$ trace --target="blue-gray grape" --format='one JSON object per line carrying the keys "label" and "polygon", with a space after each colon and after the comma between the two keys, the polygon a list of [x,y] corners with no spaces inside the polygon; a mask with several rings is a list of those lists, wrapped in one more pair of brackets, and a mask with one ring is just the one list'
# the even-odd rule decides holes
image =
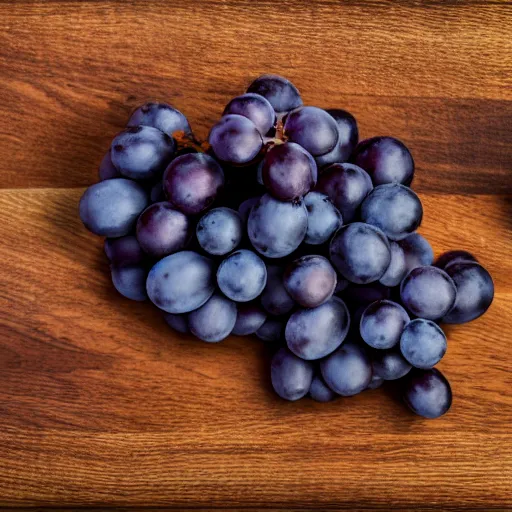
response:
{"label": "blue-gray grape", "polygon": [[350,315],[344,302],[337,297],[332,297],[329,301],[315,308],[299,309],[291,315],[286,325],[285,338],[289,349],[295,354],[305,360],[321,359],[334,351],[342,344],[346,337],[350,326]]}
{"label": "blue-gray grape", "polygon": [[111,275],[114,286],[120,294],[129,299],[136,301],[143,301],[147,299],[146,288],[146,283],[147,271],[143,266],[134,265],[130,266],[111,266]]}
{"label": "blue-gray grape", "polygon": [[454,250],[443,253],[436,261],[434,265],[444,270],[451,264],[466,262],[478,262],[476,258],[472,254],[467,251],[461,250]]}
{"label": "blue-gray grape", "polygon": [[111,154],[110,149],[104,156],[100,164],[98,173],[100,181],[116,178],[122,177],[120,173],[117,168],[113,164],[111,158]]}
{"label": "blue-gray grape", "polygon": [[167,324],[173,329],[180,333],[185,334],[189,334],[190,330],[188,324],[188,318],[186,314],[176,314],[166,313],[164,317]]}
{"label": "blue-gray grape", "polygon": [[97,235],[109,237],[119,237],[129,234],[136,222],[138,217],[148,204],[148,197],[144,189],[134,181],[121,178],[116,178],[97,183],[89,187],[81,197],[79,207],[80,218],[87,229]]}
{"label": "blue-gray grape", "polygon": [[156,128],[171,137],[177,132],[183,132],[188,135],[191,135],[191,129],[187,119],[180,111],[165,103],[156,103],[150,102],[142,105],[133,112],[126,126],[132,127],[141,125]]}
{"label": "blue-gray grape", "polygon": [[327,242],[343,223],[342,215],[330,200],[328,196],[319,192],[309,192],[304,198],[304,203],[308,213],[308,223],[307,230],[304,242],[311,245],[319,245]]}
{"label": "blue-gray grape", "polygon": [[388,350],[381,350],[375,351],[372,360],[373,374],[378,377],[384,380],[397,380],[408,374],[412,367],[408,361],[403,356],[399,350],[396,347]]}
{"label": "blue-gray grape", "polygon": [[282,113],[290,111],[299,107],[303,104],[298,90],[290,81],[283,77],[271,74],[266,74],[259,77],[251,83],[251,84],[246,92],[259,94],[267,99],[277,113]]}
{"label": "blue-gray grape", "polygon": [[295,302],[286,289],[284,282],[284,269],[281,267],[273,265],[267,265],[267,280],[266,285],[260,297],[261,303],[266,312],[275,316],[283,315],[289,313],[295,305]]}
{"label": "blue-gray grape", "polygon": [[390,240],[398,241],[404,239],[417,229],[421,223],[423,212],[421,202],[418,197],[411,189],[399,184],[386,184],[377,186],[370,192],[361,205],[361,219],[365,222],[375,226],[382,230]]}
{"label": "blue-gray grape", "polygon": [[201,247],[210,254],[215,255],[224,255],[233,251],[241,242],[243,235],[243,224],[240,215],[235,211],[231,209],[223,207],[219,207],[211,210],[202,216],[196,227],[196,236]]}
{"label": "blue-gray grape", "polygon": [[218,269],[217,274],[217,282],[219,287],[224,294],[231,299],[237,302],[247,302],[253,300],[261,294],[265,286],[267,278],[267,273],[265,264],[258,255],[251,251],[243,249],[233,253],[223,260]]}
{"label": "blue-gray grape", "polygon": [[280,397],[287,400],[294,401],[303,397],[309,392],[313,378],[314,371],[312,364],[299,358],[285,348],[281,348],[274,356],[271,363],[271,380],[273,388]]}
{"label": "blue-gray grape", "polygon": [[442,358],[445,354],[447,347],[447,342],[445,334],[439,326],[431,320],[419,319],[415,319],[408,323],[405,327],[401,335],[400,342],[400,349],[403,356],[412,366],[422,369],[428,369],[434,367]]}
{"label": "blue-gray grape", "polygon": [[209,259],[192,251],[182,251],[171,255],[167,256],[154,265],[148,275],[146,287],[150,300],[158,307],[167,312],[177,314],[190,312],[202,306],[213,294],[215,287],[215,270],[213,262]]}
{"label": "blue-gray grape", "polygon": [[418,233],[412,233],[402,240],[401,239],[398,243],[404,252],[406,273],[408,273],[415,268],[422,266],[432,266],[434,259],[434,252],[429,242],[423,236]]}
{"label": "blue-gray grape", "polygon": [[204,341],[209,342],[218,342],[226,338],[232,331],[235,325],[237,317],[237,308],[235,303],[220,294],[214,294],[200,307],[188,314],[188,321],[190,330],[195,336]]}
{"label": "blue-gray grape", "polygon": [[260,305],[254,302],[250,302],[248,303],[241,303],[237,304],[237,317],[235,325],[232,331],[233,334],[238,335],[248,335],[256,333],[265,322],[267,318],[267,315]]}
{"label": "blue-gray grape", "polygon": [[320,375],[315,375],[312,381],[309,392],[310,397],[314,400],[318,402],[324,403],[329,402],[335,399],[338,395],[331,390]]}
{"label": "blue-gray grape", "polygon": [[145,254],[135,236],[131,235],[127,235],[119,238],[109,238],[105,239],[104,246],[105,254],[112,264],[116,266],[128,266],[137,265],[143,262],[145,258]]}
{"label": "blue-gray grape", "polygon": [[391,259],[390,263],[384,274],[379,281],[382,285],[389,287],[398,286],[408,272],[406,257],[404,251],[399,243],[392,241],[390,243]]}
{"label": "blue-gray grape", "polygon": [[246,117],[252,121],[262,136],[266,135],[274,126],[276,122],[276,114],[270,102],[262,95],[254,93],[246,93],[231,100],[224,110],[223,115],[234,114],[240,115]]}
{"label": "blue-gray grape", "polygon": [[246,225],[249,217],[250,212],[253,206],[259,202],[260,198],[261,197],[252,197],[248,199],[247,199],[241,203],[240,204],[238,208],[238,212],[242,220],[244,225]]}

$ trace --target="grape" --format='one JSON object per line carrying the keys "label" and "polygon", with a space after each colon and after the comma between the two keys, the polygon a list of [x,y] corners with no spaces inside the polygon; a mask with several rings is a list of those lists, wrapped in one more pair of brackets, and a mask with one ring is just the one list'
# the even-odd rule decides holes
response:
{"label": "grape", "polygon": [[325,303],[315,308],[307,309],[299,309],[292,314],[286,325],[285,338],[289,349],[295,354],[305,360],[313,360],[322,358],[334,351],[342,344],[346,337],[350,326],[350,318],[348,310],[344,302],[336,296]]}
{"label": "grape", "polygon": [[418,197],[411,189],[399,184],[387,184],[377,186],[370,192],[361,205],[361,217],[364,222],[375,226],[382,230],[390,239],[395,241],[404,239],[419,227],[423,215],[423,211],[421,203]]}
{"label": "grape", "polygon": [[274,389],[281,398],[292,401],[298,400],[303,397],[309,392],[313,377],[313,367],[310,363],[299,358],[294,355],[285,348],[281,348],[272,358],[271,369],[271,381]]}
{"label": "grape", "polygon": [[342,225],[343,221],[341,214],[326,195],[318,192],[309,192],[304,198],[304,203],[308,212],[308,225],[306,235],[304,240],[306,244],[315,245],[319,245],[328,241],[338,228]]}
{"label": "grape", "polygon": [[286,320],[281,317],[267,317],[267,318],[260,328],[256,332],[256,336],[260,339],[265,341],[272,342],[276,343],[282,341],[286,324]]}
{"label": "grape", "polygon": [[367,306],[376,301],[389,299],[390,295],[390,289],[379,282],[374,282],[366,285],[359,285],[350,283],[346,286],[344,296],[347,301],[349,300],[357,306],[362,305]]}
{"label": "grape", "polygon": [[462,250],[455,250],[446,252],[439,256],[434,265],[444,270],[450,265],[457,263],[468,262],[477,262],[477,259],[470,253],[466,251]]}
{"label": "grape", "polygon": [[239,205],[238,212],[244,224],[247,224],[248,219],[250,212],[250,211],[255,204],[259,202],[260,198],[261,197],[252,197],[244,201]]}
{"label": "grape", "polygon": [[432,266],[416,267],[411,271],[402,282],[400,289],[401,300],[405,307],[413,314],[418,317],[433,320],[439,319],[448,313],[455,303],[456,297],[456,288],[454,283],[450,276],[444,271]]}
{"label": "grape", "polygon": [[249,163],[257,157],[263,146],[263,142],[262,137],[254,123],[246,117],[234,114],[230,114],[222,117],[218,123],[211,129],[209,137],[209,142],[216,157],[225,162],[233,164],[241,165]]}
{"label": "grape", "polygon": [[494,294],[494,286],[492,278],[486,269],[477,263],[469,262],[452,263],[446,267],[446,273],[453,279],[457,292],[457,296],[453,308],[443,317],[442,322],[450,324],[459,324],[471,321],[479,317],[486,312],[493,300]]}
{"label": "grape", "polygon": [[403,307],[396,303],[388,300],[381,300],[371,304],[365,309],[360,322],[360,334],[363,340],[370,346],[377,349],[387,349],[391,348],[400,342],[400,337],[405,327],[410,320],[409,316]]}
{"label": "grape", "polygon": [[310,397],[315,401],[324,403],[334,400],[337,396],[325,383],[321,375],[315,375],[312,381],[309,392]]}
{"label": "grape", "polygon": [[411,370],[411,366],[405,359],[397,348],[395,348],[388,350],[379,350],[374,353],[372,364],[374,375],[384,380],[396,380],[406,375]]}
{"label": "grape", "polygon": [[284,286],[291,297],[302,306],[308,308],[313,308],[319,306],[324,303],[333,295],[336,284],[337,277],[334,269],[328,260],[322,256],[314,255],[308,255],[300,258],[292,262],[286,269],[284,275]]}
{"label": "grape", "polygon": [[407,377],[403,393],[404,401],[413,412],[426,418],[433,419],[441,416],[446,413],[450,409],[452,402],[452,391],[449,383],[442,373],[435,369],[428,370],[415,370]]}
{"label": "grape", "polygon": [[427,369],[434,367],[443,357],[447,348],[447,342],[445,334],[439,326],[431,320],[419,319],[415,319],[408,323],[403,332],[400,339],[400,349],[402,354],[407,361],[416,368]]}
{"label": "grape", "polygon": [[372,375],[372,378],[369,384],[366,389],[376,389],[380,387],[381,387],[385,380],[375,375]]}
{"label": "grape", "polygon": [[280,113],[289,111],[297,108],[303,105],[299,92],[296,87],[288,80],[278,75],[267,74],[261,76],[252,82],[246,92],[259,94],[268,100],[276,112]]}
{"label": "grape", "polygon": [[237,307],[237,317],[235,325],[232,331],[233,334],[238,335],[245,335],[254,334],[264,323],[267,317],[266,313],[258,304],[253,302],[254,303],[240,303]]}
{"label": "grape", "polygon": [[143,262],[145,255],[135,236],[128,235],[117,238],[109,238],[105,239],[104,247],[105,253],[107,257],[114,266],[130,266],[139,264]]}
{"label": "grape", "polygon": [[145,268],[141,266],[133,265],[119,267],[115,266],[111,266],[111,275],[114,286],[120,294],[129,299],[136,301],[143,301],[147,299],[146,288],[146,282],[147,272]]}
{"label": "grape", "polygon": [[274,127],[276,120],[276,114],[270,102],[264,97],[255,93],[246,93],[231,100],[224,110],[223,115],[234,114],[240,115],[246,117],[252,121],[262,136],[267,134],[270,129]]}
{"label": "grape", "polygon": [[251,243],[258,252],[269,258],[280,258],[290,254],[302,243],[307,231],[307,210],[302,200],[293,203],[280,201],[265,193],[251,210],[248,221],[248,233]]}
{"label": "grape", "polygon": [[351,159],[352,162],[366,170],[371,177],[375,186],[390,183],[398,183],[409,186],[412,181],[414,174],[414,162],[411,154],[405,145],[397,139],[390,137],[374,137],[360,142],[355,149]]}
{"label": "grape", "polygon": [[295,142],[300,145],[313,156],[318,156],[323,155],[331,151],[335,146],[338,140],[338,127],[333,117],[324,110],[316,107],[306,106],[290,112],[286,117],[284,124],[284,134],[290,141]]}
{"label": "grape", "polygon": [[191,129],[187,119],[180,111],[165,103],[155,103],[149,102],[137,108],[132,114],[127,125],[131,127],[140,125],[153,127],[172,137],[175,132],[181,131],[188,135],[191,135]]}
{"label": "grape", "polygon": [[267,276],[266,266],[259,256],[253,252],[248,250],[243,249],[235,252],[230,255],[221,263],[217,272],[217,282],[219,287],[224,294],[231,299],[238,302],[247,302],[252,300],[259,296],[265,287]]}
{"label": "grape", "polygon": [[344,396],[350,396],[355,395],[367,388],[371,381],[372,377],[372,369],[371,362],[365,350],[357,344],[351,343],[345,343],[336,351],[325,359],[320,363],[321,373],[328,387],[338,394]]}
{"label": "grape", "polygon": [[192,227],[188,218],[182,213],[174,209],[170,203],[164,202],[151,204],[140,216],[136,225],[137,240],[144,251],[151,256],[158,258],[180,251],[186,247],[192,235]]}
{"label": "grape", "polygon": [[172,158],[176,149],[174,140],[164,133],[157,129],[149,126],[134,126],[126,129],[118,134],[114,139],[111,146],[111,157],[113,165],[117,168],[122,175],[134,179],[146,179],[154,177],[163,171]]}
{"label": "grape", "polygon": [[262,175],[263,181],[268,190],[274,197],[283,201],[291,201],[296,200],[305,195],[311,188],[315,186],[317,178],[317,167],[315,162],[311,155],[300,146],[292,141],[272,147],[268,152],[263,160]]}
{"label": "grape", "polygon": [[349,286],[350,282],[339,275],[337,275],[337,281],[334,293],[336,295],[340,294]]}
{"label": "grape", "polygon": [[319,177],[316,191],[326,194],[341,213],[344,223],[349,223],[355,220],[361,204],[373,187],[370,177],[363,169],[352,164],[344,163],[336,163],[324,169]]}
{"label": "grape", "polygon": [[223,296],[219,294],[214,294],[200,307],[188,314],[188,321],[190,330],[195,336],[204,341],[209,342],[218,342],[226,338],[234,328],[237,317],[237,309],[236,304]]}
{"label": "grape", "polygon": [[289,313],[293,308],[295,303],[287,291],[283,279],[284,271],[281,267],[269,265],[267,268],[267,282],[261,296],[261,303],[263,307],[269,314],[276,315],[283,315]]}
{"label": "grape", "polygon": [[358,141],[358,129],[356,119],[347,111],[339,109],[328,109],[327,112],[335,119],[338,129],[338,141],[334,149],[324,155],[318,156],[316,160],[319,167],[324,167],[331,164],[345,162],[349,159]]}
{"label": "grape", "polygon": [[178,210],[187,215],[194,215],[200,213],[212,204],[224,186],[224,174],[220,165],[210,156],[200,153],[181,155],[174,159],[165,171],[163,179],[163,188],[168,199]]}
{"label": "grape", "polygon": [[202,306],[213,294],[215,287],[215,271],[213,261],[192,251],[182,251],[171,255],[167,256],[154,265],[149,273],[147,281],[147,290],[150,300],[158,307],[167,312],[177,314],[190,312]]}
{"label": "grape", "polygon": [[164,317],[167,324],[173,329],[180,333],[185,334],[189,334],[190,332],[187,315],[183,314],[176,314],[166,313]]}
{"label": "grape", "polygon": [[148,203],[147,194],[141,186],[133,181],[119,178],[99,182],[91,186],[85,191],[80,200],[79,209],[80,217],[86,228],[97,235],[109,237],[120,237],[128,234],[132,229],[139,215],[146,207]]}
{"label": "grape", "polygon": [[380,230],[367,224],[357,222],[341,227],[330,242],[330,259],[334,266],[341,275],[350,281],[357,284],[366,284],[380,279],[390,264],[391,254],[388,240]]}
{"label": "grape", "polygon": [[166,199],[165,193],[164,193],[162,181],[159,181],[153,185],[150,191],[150,200],[152,203],[161,202],[165,201]]}
{"label": "grape", "polygon": [[199,221],[196,228],[196,233],[199,244],[208,253],[214,255],[224,255],[234,250],[241,242],[243,235],[243,223],[238,213],[232,209],[221,207],[208,211]]}
{"label": "grape", "polygon": [[390,287],[398,286],[408,272],[406,258],[404,251],[399,243],[392,241],[390,243],[391,257],[391,261],[383,276],[380,278],[379,282],[385,286]]}
{"label": "grape", "polygon": [[100,164],[99,169],[99,177],[100,181],[121,177],[121,175],[117,169],[114,166],[111,159],[111,154],[110,149],[104,156]]}
{"label": "grape", "polygon": [[429,266],[433,264],[434,258],[434,253],[432,248],[428,241],[423,236],[418,233],[413,233],[402,240],[401,239],[398,243],[404,252],[406,272],[407,273],[416,268],[422,266]]}

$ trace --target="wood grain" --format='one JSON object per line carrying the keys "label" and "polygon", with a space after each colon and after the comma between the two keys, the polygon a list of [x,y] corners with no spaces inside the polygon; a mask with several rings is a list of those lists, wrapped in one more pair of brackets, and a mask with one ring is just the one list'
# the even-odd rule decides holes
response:
{"label": "wood grain", "polygon": [[[512,7],[508,1],[479,2],[291,1],[210,0],[152,1],[2,1],[0,7],[0,189],[0,506],[123,508],[149,507],[316,509],[336,507],[352,510],[512,510],[512,375],[510,371],[512,316]],[[427,421],[407,413],[392,387],[323,405],[307,400],[288,404],[274,396],[268,379],[271,348],[256,340],[233,337],[214,346],[171,333],[154,307],[122,299],[113,289],[100,240],[86,231],[77,218],[77,202],[85,186],[96,180],[97,166],[113,135],[122,128],[132,108],[149,99],[168,100],[186,113],[199,137],[205,137],[230,97],[241,93],[252,78],[265,71],[286,75],[300,87],[306,103],[347,108],[357,116],[362,137],[387,133],[403,139],[413,151],[417,166],[415,185],[426,211],[421,229],[438,252],[454,248],[468,248],[488,268],[496,283],[496,298],[488,314],[472,323],[448,329],[448,354],[439,366],[451,381],[455,398],[451,412],[437,421]]]}

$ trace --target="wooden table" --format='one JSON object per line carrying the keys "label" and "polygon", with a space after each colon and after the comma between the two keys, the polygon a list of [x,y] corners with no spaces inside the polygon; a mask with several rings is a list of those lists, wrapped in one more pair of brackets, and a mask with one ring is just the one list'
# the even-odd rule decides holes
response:
{"label": "wooden table", "polygon": [[[380,1],[229,1],[129,2],[4,1],[0,5],[0,277],[0,504],[23,506],[157,506],[211,508],[288,508],[322,507],[402,509],[512,508],[512,403],[511,399],[512,281],[512,9],[509,2],[388,3]],[[122,128],[132,107],[152,98],[169,101],[187,114],[197,134],[203,138],[230,98],[242,92],[251,79],[264,72],[277,72],[294,80],[309,105],[347,108],[357,117],[362,137],[389,133],[407,142],[418,164],[415,187],[424,202],[425,214],[422,230],[438,252],[456,247],[473,251],[495,278],[496,296],[488,315],[472,323],[448,329],[449,350],[440,367],[451,381],[455,397],[452,410],[444,418],[431,422],[409,414],[391,393],[381,390],[323,405],[307,400],[288,404],[273,395],[269,382],[269,354],[262,342],[234,337],[214,347],[170,333],[156,309],[120,298],[112,288],[100,240],[87,232],[77,218],[77,203],[84,187],[97,180],[97,167],[113,135]]]}

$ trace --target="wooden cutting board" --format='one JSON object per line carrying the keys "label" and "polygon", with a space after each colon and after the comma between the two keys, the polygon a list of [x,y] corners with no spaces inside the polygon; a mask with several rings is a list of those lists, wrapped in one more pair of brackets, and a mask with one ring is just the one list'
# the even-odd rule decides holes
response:
{"label": "wooden cutting board", "polygon": [[[512,508],[512,377],[512,9],[509,2],[436,2],[330,1],[182,0],[178,2],[57,1],[5,1],[0,4],[0,361],[0,501],[1,505],[244,508],[272,507],[285,509],[323,507],[401,509]],[[424,202],[425,214],[421,232],[429,238],[436,252],[460,247],[472,251],[490,271],[496,283],[496,298],[487,316],[467,325],[448,327],[449,349],[440,367],[450,380],[455,394],[452,411],[436,422],[410,415],[391,390],[381,389],[325,405],[306,400],[288,404],[273,394],[269,382],[269,348],[255,339],[233,338],[213,346],[171,333],[156,309],[123,299],[112,288],[100,240],[87,232],[77,218],[77,203],[84,187],[97,180],[97,167],[113,135],[122,128],[133,106],[157,98],[171,103],[187,114],[198,136],[205,137],[229,99],[243,91],[251,79],[264,72],[277,72],[295,81],[308,105],[346,108],[357,117],[362,137],[381,134],[398,136],[410,147],[418,165],[414,186]]]}

